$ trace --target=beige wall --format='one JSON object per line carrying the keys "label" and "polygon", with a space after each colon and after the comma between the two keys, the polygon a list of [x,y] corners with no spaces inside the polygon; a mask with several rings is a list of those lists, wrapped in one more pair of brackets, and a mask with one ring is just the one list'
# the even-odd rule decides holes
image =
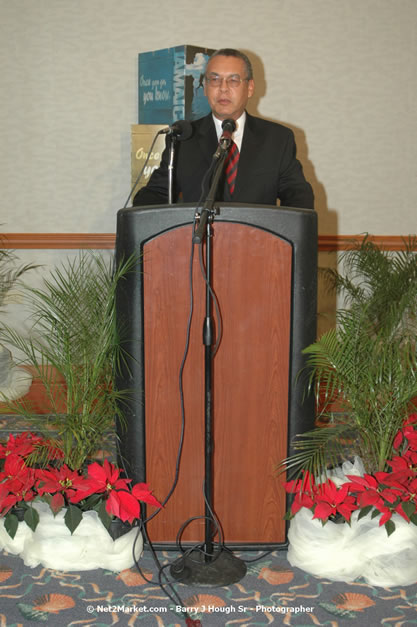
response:
{"label": "beige wall", "polygon": [[2,92],[0,103],[1,144],[0,163],[0,223],[5,232],[114,232],[117,209],[123,206],[130,187],[130,127],[137,122],[137,53],[182,44],[197,44],[215,48],[228,45],[245,49],[254,61],[259,90],[250,110],[293,127],[297,137],[300,157],[315,189],[321,234],[349,234],[367,231],[376,234],[404,234],[416,231],[417,177],[416,89],[417,85],[417,0],[262,0],[258,3],[246,0],[212,0],[208,5],[189,0],[158,0],[0,0],[0,41]]}

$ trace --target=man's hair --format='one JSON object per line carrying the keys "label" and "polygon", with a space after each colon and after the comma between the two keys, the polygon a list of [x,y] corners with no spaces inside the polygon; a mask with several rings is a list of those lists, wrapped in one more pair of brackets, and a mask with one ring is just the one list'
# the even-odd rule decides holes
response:
{"label": "man's hair", "polygon": [[249,59],[246,54],[235,49],[229,48],[224,48],[215,51],[210,57],[207,64],[211,61],[210,60],[217,56],[222,56],[235,57],[240,59],[244,62],[247,76],[245,78],[249,80],[253,79],[253,72],[252,65]]}

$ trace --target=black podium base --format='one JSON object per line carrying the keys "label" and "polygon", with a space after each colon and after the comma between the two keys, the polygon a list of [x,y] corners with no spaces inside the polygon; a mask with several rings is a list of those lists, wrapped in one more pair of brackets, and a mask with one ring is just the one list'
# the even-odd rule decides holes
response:
{"label": "black podium base", "polygon": [[227,550],[215,551],[210,561],[206,561],[205,555],[197,550],[182,558],[180,558],[171,566],[170,571],[172,577],[182,584],[188,585],[214,587],[221,587],[236,583],[242,579],[246,573],[246,564]]}

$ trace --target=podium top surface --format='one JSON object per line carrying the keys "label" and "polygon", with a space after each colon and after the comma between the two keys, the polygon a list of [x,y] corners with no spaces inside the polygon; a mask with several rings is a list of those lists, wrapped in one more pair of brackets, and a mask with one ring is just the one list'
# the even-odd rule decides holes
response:
{"label": "podium top surface", "polygon": [[[263,205],[248,205],[239,203],[215,204],[213,227],[218,222],[226,222],[239,223],[269,231],[291,242],[294,247],[307,245],[317,249],[318,232],[317,215],[314,210],[298,208]],[[202,210],[194,203],[184,204],[125,208],[118,211],[117,218],[117,227],[116,248],[118,243],[123,242],[125,246],[129,242],[133,248],[165,231],[194,223],[196,214]]]}
{"label": "podium top surface", "polygon": [[[258,212],[263,212],[267,211],[274,212],[280,212],[299,213],[311,215],[317,215],[315,211],[310,209],[272,205],[237,203],[216,203],[214,207],[215,212],[223,218],[227,219],[228,216],[234,215],[238,212],[245,212],[249,211]],[[201,211],[202,208],[197,206],[196,203],[181,203],[183,204],[137,206],[127,207],[119,210],[118,215],[127,215],[146,212],[160,212],[169,211],[176,212],[196,210]]]}

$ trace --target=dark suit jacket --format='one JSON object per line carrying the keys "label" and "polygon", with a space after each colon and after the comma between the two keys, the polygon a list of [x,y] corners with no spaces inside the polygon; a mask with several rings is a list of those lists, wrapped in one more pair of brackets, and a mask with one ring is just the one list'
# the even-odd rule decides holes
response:
{"label": "dark suit jacket", "polygon": [[[314,197],[310,184],[305,180],[301,165],[296,158],[296,147],[293,132],[286,127],[247,114],[233,198],[228,198],[223,186],[219,190],[218,200],[228,200],[249,204],[260,204],[275,205],[278,197],[282,206],[314,209]],[[179,141],[176,148],[174,200],[186,203],[199,201],[202,194],[202,181],[211,164],[218,142],[212,115],[207,116],[193,122],[193,136],[184,142]],[[168,149],[163,153],[160,167],[154,171],[146,187],[142,188],[134,197],[133,205],[167,204],[168,200]]]}

